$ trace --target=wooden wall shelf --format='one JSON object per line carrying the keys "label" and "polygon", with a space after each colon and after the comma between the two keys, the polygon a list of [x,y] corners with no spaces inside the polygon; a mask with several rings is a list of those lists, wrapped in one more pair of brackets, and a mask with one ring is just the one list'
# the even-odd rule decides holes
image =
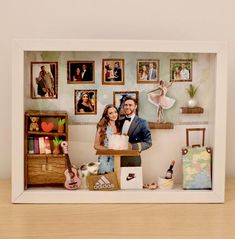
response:
{"label": "wooden wall shelf", "polygon": [[148,122],[150,129],[174,129],[174,124],[170,122],[163,123],[149,122]]}
{"label": "wooden wall shelf", "polygon": [[186,114],[202,114],[204,111],[205,110],[201,107],[191,107],[193,108],[187,107],[181,107],[181,113]]}

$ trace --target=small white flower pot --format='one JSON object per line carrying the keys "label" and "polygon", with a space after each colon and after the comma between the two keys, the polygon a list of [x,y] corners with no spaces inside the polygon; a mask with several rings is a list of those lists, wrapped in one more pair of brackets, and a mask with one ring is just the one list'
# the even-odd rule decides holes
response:
{"label": "small white flower pot", "polygon": [[162,177],[159,177],[158,180],[158,185],[159,189],[172,189],[174,185],[174,181],[172,177],[171,179],[166,179]]}
{"label": "small white flower pot", "polygon": [[190,98],[188,101],[188,107],[192,108],[196,106],[197,104],[197,100],[194,98]]}

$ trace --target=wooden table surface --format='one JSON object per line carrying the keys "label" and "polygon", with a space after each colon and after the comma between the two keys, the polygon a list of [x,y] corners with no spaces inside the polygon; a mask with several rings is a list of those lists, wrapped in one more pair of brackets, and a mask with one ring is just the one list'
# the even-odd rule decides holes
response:
{"label": "wooden table surface", "polygon": [[66,239],[91,238],[104,239],[109,238],[150,239],[160,238],[163,239],[169,238],[174,239],[209,239],[222,239],[235,239],[235,179],[228,179],[226,182],[226,200],[224,204],[11,204],[10,199],[10,180],[4,180],[0,181],[0,239],[13,239]]}

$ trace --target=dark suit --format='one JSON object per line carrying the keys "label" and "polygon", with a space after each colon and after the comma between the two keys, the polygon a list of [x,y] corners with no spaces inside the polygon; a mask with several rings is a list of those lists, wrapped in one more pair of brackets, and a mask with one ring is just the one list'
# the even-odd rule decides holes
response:
{"label": "dark suit", "polygon": [[[139,149],[137,143],[141,143],[141,151],[145,150],[151,147],[152,143],[151,134],[147,123],[146,120],[142,119],[137,116],[135,116],[132,122],[128,131],[129,141],[132,145],[132,149],[137,150]],[[141,166],[141,157],[139,156],[135,157],[131,156],[125,156],[121,157],[121,166]],[[121,126],[123,126],[124,122],[124,120],[120,120]]]}
{"label": "dark suit", "polygon": [[115,76],[114,80],[117,81],[122,81],[122,72],[121,68],[114,68],[114,78]]}
{"label": "dark suit", "polygon": [[92,81],[92,76],[90,71],[86,70],[83,74],[83,72],[82,70],[81,77],[81,81]]}

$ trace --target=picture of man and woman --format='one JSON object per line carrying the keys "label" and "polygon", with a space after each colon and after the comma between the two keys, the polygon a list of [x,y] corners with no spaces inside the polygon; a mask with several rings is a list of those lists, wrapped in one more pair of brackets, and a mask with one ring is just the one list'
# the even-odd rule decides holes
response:
{"label": "picture of man and woman", "polygon": [[94,83],[94,61],[68,61],[67,64],[68,73],[67,76],[67,82],[70,84],[89,84]]}
{"label": "picture of man and woman", "polygon": [[58,68],[58,63],[56,62],[31,62],[31,98],[35,99],[40,98],[57,98],[58,94],[57,93],[58,72],[57,74]]}
{"label": "picture of man and woman", "polygon": [[102,68],[102,84],[107,85],[123,85],[124,83],[124,59],[103,59]]}
{"label": "picture of man and woman", "polygon": [[159,81],[159,60],[138,60],[137,63],[137,83],[155,83]]}
{"label": "picture of man and woman", "polygon": [[[138,102],[138,92],[132,91],[134,92],[114,92],[114,104],[108,104],[105,106],[101,117],[97,124],[97,129],[94,142],[94,148],[97,150],[102,149],[106,149],[108,146],[109,136],[113,134],[123,134],[129,136],[129,149],[137,150],[140,152],[149,148],[152,146],[152,142],[150,130],[147,121],[137,116]],[[97,90],[75,90],[75,114],[77,115],[96,114],[97,94]],[[108,173],[114,171],[114,160],[112,155],[99,155],[98,160],[100,162],[99,171],[100,174]],[[121,166],[141,166],[141,156],[123,156],[121,159]]]}
{"label": "picture of man and woman", "polygon": [[[138,103],[136,99],[128,96],[124,100],[123,104],[124,113],[124,117],[120,118],[118,110],[114,104],[110,104],[105,107],[101,118],[97,124],[97,130],[95,138],[94,147],[96,149],[103,149],[107,148],[108,144],[109,136],[113,134],[124,134],[129,136],[129,149],[137,150],[140,152],[146,150],[152,146],[152,142],[150,130],[147,121],[141,118],[136,115],[136,111],[138,107]],[[98,161],[101,163],[99,169],[99,173],[106,173],[114,171],[114,161],[113,156],[109,155],[99,155]],[[121,156],[121,166],[124,167],[137,166],[141,166],[141,156]]]}
{"label": "picture of man and woman", "polygon": [[192,61],[191,59],[183,60],[179,59],[181,60],[171,60],[170,64],[171,70],[171,77],[170,81],[180,82],[191,81],[192,81]]}

